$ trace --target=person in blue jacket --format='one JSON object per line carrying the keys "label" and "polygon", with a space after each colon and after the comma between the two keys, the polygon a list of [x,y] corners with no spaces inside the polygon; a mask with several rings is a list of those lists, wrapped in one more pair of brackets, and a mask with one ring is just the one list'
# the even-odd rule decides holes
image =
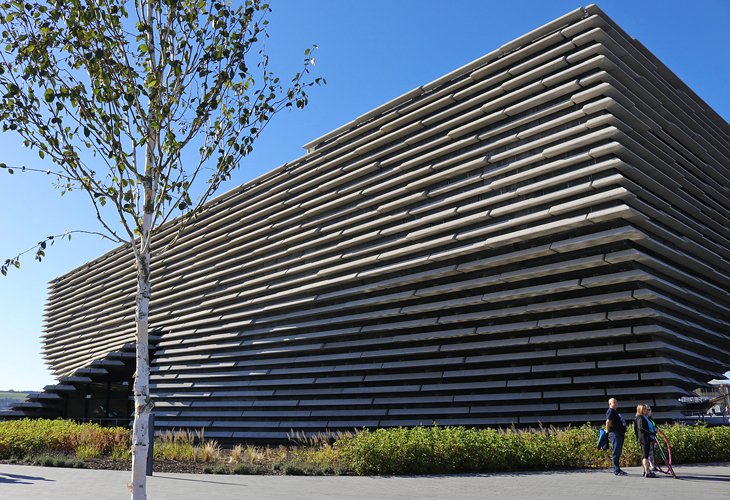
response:
{"label": "person in blue jacket", "polygon": [[656,475],[651,469],[649,458],[651,448],[651,444],[653,440],[652,428],[648,418],[647,417],[648,412],[645,404],[639,404],[637,406],[634,424],[634,430],[642,451],[642,463],[644,470],[644,477],[651,478],[656,477]]}
{"label": "person in blue jacket", "polygon": [[609,407],[606,413],[606,431],[608,434],[611,442],[612,452],[613,473],[617,476],[625,476],[628,474],[620,468],[620,459],[624,443],[626,428],[626,423],[624,418],[618,411],[618,402],[616,398],[609,398],[608,403]]}
{"label": "person in blue jacket", "polygon": [[646,417],[647,417],[649,423],[649,427],[651,442],[649,457],[649,461],[652,472],[656,472],[660,470],[656,464],[655,457],[656,431],[657,427],[656,423],[652,417],[652,410],[650,406],[646,404],[647,413]]}

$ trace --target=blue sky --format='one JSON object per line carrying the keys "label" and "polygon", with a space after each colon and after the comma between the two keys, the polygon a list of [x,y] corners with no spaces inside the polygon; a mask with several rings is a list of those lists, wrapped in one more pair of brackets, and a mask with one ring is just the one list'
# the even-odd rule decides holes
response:
{"label": "blue sky", "polygon": [[[229,189],[303,154],[302,145],[392,98],[432,80],[583,4],[554,0],[500,2],[496,1],[366,0],[273,0],[269,48],[273,65],[286,74],[298,69],[304,48],[316,42],[319,46],[316,56],[316,75],[325,77],[329,85],[311,92],[308,109],[279,115],[231,181],[223,189]],[[730,4],[729,0],[679,1],[607,1],[597,3],[632,36],[638,39],[724,118],[730,121]],[[42,264],[26,257],[21,268],[0,281],[0,389],[40,389],[54,380],[41,361],[42,316],[48,281],[76,267],[111,248],[97,237],[77,237],[70,242],[59,242],[51,248]],[[63,196],[51,186],[48,177],[41,175],[12,175],[0,171],[0,259],[11,257],[45,236],[75,229],[98,229],[82,197],[74,194]],[[13,136],[0,133],[0,161],[12,165],[46,166]]]}

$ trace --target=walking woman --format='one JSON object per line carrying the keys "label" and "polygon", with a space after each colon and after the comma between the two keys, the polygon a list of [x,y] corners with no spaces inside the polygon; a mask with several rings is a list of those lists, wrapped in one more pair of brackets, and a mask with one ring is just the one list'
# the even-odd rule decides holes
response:
{"label": "walking woman", "polygon": [[642,463],[644,471],[644,477],[650,478],[657,476],[650,468],[649,459],[652,439],[649,420],[646,416],[649,413],[645,404],[639,404],[636,410],[636,414],[634,424],[634,430],[642,451]]}

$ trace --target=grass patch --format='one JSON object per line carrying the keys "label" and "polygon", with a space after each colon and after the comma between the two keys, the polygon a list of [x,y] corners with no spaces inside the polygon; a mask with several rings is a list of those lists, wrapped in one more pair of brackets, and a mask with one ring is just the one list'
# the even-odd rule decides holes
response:
{"label": "grass patch", "polygon": [[188,462],[219,462],[222,458],[221,448],[217,441],[213,440],[205,441],[203,432],[181,431],[175,432],[167,431],[156,437],[154,445],[154,459],[159,460],[170,460]]}
{"label": "grass patch", "polygon": [[28,392],[4,391],[0,391],[0,399],[11,399],[24,400],[28,394],[31,394]]}

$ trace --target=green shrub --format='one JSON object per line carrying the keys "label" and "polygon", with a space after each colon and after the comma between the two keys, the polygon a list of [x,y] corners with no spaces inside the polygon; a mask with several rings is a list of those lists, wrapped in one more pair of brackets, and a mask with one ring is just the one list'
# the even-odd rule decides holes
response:
{"label": "green shrub", "polygon": [[284,475],[288,475],[301,476],[306,475],[304,468],[302,467],[300,463],[290,462],[285,462],[280,469]]}
{"label": "green shrub", "polygon": [[[469,429],[461,427],[425,427],[367,430],[338,439],[333,445],[339,466],[358,474],[417,474],[501,471],[520,469],[547,469],[605,467],[610,466],[610,452],[595,449],[598,431],[587,424],[581,427],[560,430],[555,428],[526,430]],[[674,463],[682,463],[730,460],[730,428],[674,425],[662,427],[672,444]],[[628,429],[622,459],[624,466],[640,464],[641,453],[632,429]]]}
{"label": "green shrub", "polygon": [[317,465],[310,462],[302,461],[295,459],[282,463],[280,468],[281,472],[286,475],[301,476],[307,476],[324,475],[324,470]]}
{"label": "green shrub", "polygon": [[[225,460],[230,464],[230,470],[224,463],[218,443],[204,440],[203,434],[187,431],[167,432],[155,438],[154,459],[210,463],[204,470],[209,473],[315,475],[352,474],[423,474],[504,471],[526,469],[594,468],[610,466],[610,452],[596,449],[597,429],[587,424],[580,427],[521,430],[479,429],[459,427],[425,427],[382,429],[296,440],[296,446],[274,447],[236,446]],[[29,461],[41,465],[72,467],[83,466],[83,460],[100,457],[124,460],[130,457],[130,430],[123,428],[102,428],[95,424],[81,424],[64,420],[26,420],[0,422],[0,459]],[[671,442],[674,464],[730,460],[730,427],[668,425],[661,427]],[[627,433],[622,460],[624,466],[639,465],[641,453],[630,426]]]}
{"label": "green shrub", "polygon": [[69,420],[27,419],[0,422],[0,459],[6,459],[11,457],[34,456],[49,452],[71,455],[77,455],[81,458],[90,458],[110,454],[114,447],[123,443],[129,443],[129,430],[124,428],[104,428],[96,424],[80,424]]}
{"label": "green shrub", "polygon": [[226,466],[222,464],[218,464],[214,466],[213,467],[211,472],[214,474],[228,474],[228,470]]}
{"label": "green shrub", "polygon": [[113,460],[120,461],[127,460],[131,459],[131,442],[129,443],[115,443],[111,450],[110,457]]}
{"label": "green shrub", "polygon": [[84,462],[78,458],[62,455],[58,455],[45,453],[43,454],[26,459],[25,461],[35,465],[50,467],[83,468],[84,468]]}
{"label": "green shrub", "polygon": [[77,447],[74,454],[79,460],[84,460],[101,457],[101,450],[97,447],[92,445],[86,444],[82,444]]}
{"label": "green shrub", "polygon": [[[730,427],[707,427],[703,425],[694,426],[674,425],[676,426],[661,427],[671,444],[673,459],[675,463],[691,463],[721,461],[727,461],[730,457]],[[659,436],[660,442],[664,440]]]}
{"label": "green shrub", "polygon": [[247,475],[252,475],[259,474],[263,472],[259,466],[250,463],[242,462],[234,466],[231,470],[232,474]]}

